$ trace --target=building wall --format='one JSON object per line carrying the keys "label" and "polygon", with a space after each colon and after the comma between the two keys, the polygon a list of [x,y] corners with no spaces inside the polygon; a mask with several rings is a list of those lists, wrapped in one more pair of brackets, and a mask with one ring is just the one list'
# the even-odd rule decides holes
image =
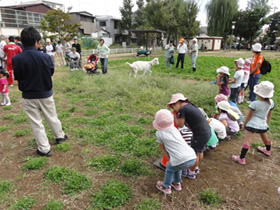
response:
{"label": "building wall", "polygon": [[50,8],[42,4],[43,5],[36,5],[28,7],[25,8],[25,11],[32,12],[34,12],[46,14],[50,9]]}

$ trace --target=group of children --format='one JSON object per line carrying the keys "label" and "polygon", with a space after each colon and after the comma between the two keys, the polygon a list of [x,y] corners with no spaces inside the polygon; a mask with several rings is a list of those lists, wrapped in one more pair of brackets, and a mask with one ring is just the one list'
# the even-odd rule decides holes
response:
{"label": "group of children", "polygon": [[[235,135],[240,129],[240,127],[246,131],[244,143],[242,147],[240,155],[233,155],[232,159],[240,164],[245,164],[245,157],[250,147],[254,133],[259,133],[265,147],[258,146],[258,151],[268,156],[271,154],[271,142],[268,138],[267,133],[272,110],[274,107],[274,103],[272,99],[274,91],[274,86],[270,81],[265,81],[255,86],[254,93],[258,96],[258,100],[253,102],[249,106],[250,110],[243,124],[241,122],[243,118],[242,114],[234,102],[229,103],[227,96],[223,94],[219,94],[215,98],[217,112],[212,115],[212,118],[208,118],[207,114],[202,109],[191,103],[189,99],[185,98],[183,94],[179,93],[172,95],[171,99],[167,106],[172,109],[173,113],[166,109],[162,109],[157,112],[153,124],[154,128],[157,129],[156,137],[163,154],[168,160],[165,171],[164,181],[157,181],[156,186],[158,189],[166,194],[171,194],[171,188],[177,191],[181,191],[181,176],[186,177],[194,180],[200,171],[199,166],[203,158],[204,151],[208,148],[214,149],[219,140],[228,139],[230,135]],[[190,142],[186,142],[184,138],[187,133],[181,132],[184,127],[190,129],[192,133],[192,137]],[[237,66],[242,62],[240,58],[237,62]],[[232,94],[236,97],[236,91]]]}

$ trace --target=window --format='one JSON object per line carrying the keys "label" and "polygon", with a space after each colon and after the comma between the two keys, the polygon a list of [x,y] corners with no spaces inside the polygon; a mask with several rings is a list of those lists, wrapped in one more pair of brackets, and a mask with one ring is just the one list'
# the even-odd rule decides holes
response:
{"label": "window", "polygon": [[114,21],[114,29],[119,29],[119,21]]}
{"label": "window", "polygon": [[100,27],[106,27],[106,21],[100,21],[100,25],[99,23]]}

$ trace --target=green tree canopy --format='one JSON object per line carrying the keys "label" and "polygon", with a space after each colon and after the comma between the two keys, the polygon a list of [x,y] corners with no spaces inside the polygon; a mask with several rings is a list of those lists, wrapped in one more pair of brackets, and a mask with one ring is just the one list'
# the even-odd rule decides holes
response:
{"label": "green tree canopy", "polygon": [[[121,26],[122,30],[128,30],[132,29],[132,9],[134,5],[132,4],[132,0],[123,0],[123,7],[120,8],[120,10],[122,17],[121,22]],[[131,33],[129,30],[128,40],[128,44],[130,44],[130,41]]]}
{"label": "green tree canopy", "polygon": [[267,32],[267,34],[270,39],[270,44],[274,44],[276,40],[277,39],[275,38],[280,36],[280,12],[278,12],[273,14],[268,18],[269,20],[269,28]]}
{"label": "green tree canopy", "polygon": [[70,14],[66,13],[59,9],[56,10],[54,9],[50,10],[49,10],[42,20],[41,20],[39,28],[41,29],[44,37],[49,37],[69,40],[76,36],[77,36],[79,27],[81,25],[76,23],[72,24],[69,23],[71,19]]}

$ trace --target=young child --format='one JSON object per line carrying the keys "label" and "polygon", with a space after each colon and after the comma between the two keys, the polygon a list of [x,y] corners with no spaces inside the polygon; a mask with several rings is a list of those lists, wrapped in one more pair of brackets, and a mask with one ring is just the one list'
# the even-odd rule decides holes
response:
{"label": "young child", "polygon": [[157,181],[156,187],[161,191],[167,194],[171,194],[171,186],[177,191],[181,191],[181,182],[182,169],[190,167],[194,165],[196,161],[196,156],[194,151],[185,141],[181,135],[178,129],[174,127],[174,120],[173,116],[169,110],[165,109],[160,109],[156,114],[153,123],[154,128],[157,129],[156,135],[157,141],[163,153],[169,161],[166,168],[164,181]]}
{"label": "young child", "polygon": [[186,123],[193,133],[193,139],[191,142],[191,146],[196,153],[196,157],[197,157],[195,165],[188,169],[186,174],[182,175],[190,179],[195,179],[200,170],[199,171],[199,166],[203,158],[203,152],[205,151],[207,143],[211,137],[211,130],[209,125],[197,107],[190,102],[187,98],[186,99],[182,93],[176,93],[178,94],[173,94],[171,99],[169,103],[168,102],[168,107],[174,110],[176,114],[174,114],[174,119],[177,126],[182,128]]}
{"label": "young child", "polygon": [[233,79],[230,79],[229,84],[233,84],[231,86],[231,90],[230,99],[232,102],[237,103],[238,101],[238,97],[241,86],[243,80],[244,74],[243,68],[244,68],[245,61],[241,58],[240,58],[236,60],[235,61],[235,73]]}
{"label": "young child", "polygon": [[217,85],[219,86],[219,94],[223,94],[227,96],[231,95],[230,94],[228,85],[229,81],[229,75],[230,77],[229,68],[224,66],[221,67],[215,71],[218,73],[219,73],[216,78]]}
{"label": "young child", "polygon": [[243,68],[244,72],[244,75],[243,80],[241,86],[241,87],[238,98],[238,104],[243,104],[244,100],[244,95],[245,89],[247,86],[250,74],[250,71],[251,59],[247,59],[249,58],[245,59],[244,70]]}
{"label": "young child", "polygon": [[231,110],[230,105],[227,101],[222,101],[217,104],[218,108],[219,116],[219,120],[223,123],[226,128],[227,135],[232,136],[236,134],[240,129],[239,125],[237,121],[239,118],[238,114]]}
{"label": "young child", "polygon": [[268,139],[267,132],[269,129],[268,125],[271,118],[272,111],[274,107],[274,103],[272,99],[274,91],[274,85],[268,81],[264,81],[257,85],[254,86],[254,93],[258,96],[259,100],[252,102],[249,106],[250,110],[244,123],[245,131],[246,129],[245,139],[244,143],[242,147],[241,153],[239,156],[235,155],[232,156],[232,159],[240,164],[245,164],[245,157],[250,147],[253,137],[254,133],[259,133],[262,140],[266,147],[258,147],[258,151],[265,154],[265,155],[270,156],[271,154],[271,141]]}
{"label": "young child", "polygon": [[8,73],[3,70],[5,69],[1,69],[0,72],[0,91],[2,100],[1,101],[1,106],[9,106],[11,105],[9,96],[8,85],[7,78],[9,78],[9,74]]}

